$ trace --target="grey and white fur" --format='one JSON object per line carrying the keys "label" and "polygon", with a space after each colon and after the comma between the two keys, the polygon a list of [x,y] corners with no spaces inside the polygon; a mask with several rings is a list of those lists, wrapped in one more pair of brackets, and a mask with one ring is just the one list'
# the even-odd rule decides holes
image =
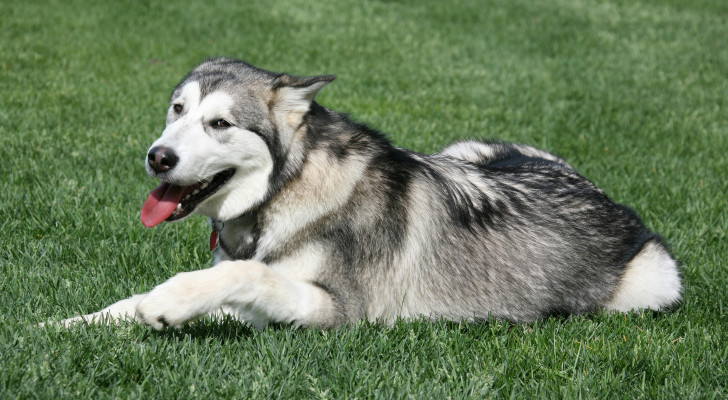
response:
{"label": "grey and white fur", "polygon": [[145,164],[149,174],[186,192],[186,196],[166,221],[181,219],[193,212],[207,216],[220,229],[215,264],[210,268],[181,273],[147,292],[116,303],[103,310],[62,322],[136,319],[157,329],[181,325],[200,316],[221,312],[237,316],[260,328],[271,322],[329,327],[361,319],[389,323],[398,318],[420,317],[470,321],[497,318],[523,323],[557,314],[579,314],[603,310],[666,309],[680,300],[681,282],[678,266],[659,236],[647,230],[632,209],[615,203],[561,158],[529,146],[483,141],[458,142],[435,154],[421,154],[394,146],[381,133],[316,103],[314,97],[334,76],[299,77],[269,72],[229,58],[215,58],[196,66],[173,91],[164,134],[152,144]]}

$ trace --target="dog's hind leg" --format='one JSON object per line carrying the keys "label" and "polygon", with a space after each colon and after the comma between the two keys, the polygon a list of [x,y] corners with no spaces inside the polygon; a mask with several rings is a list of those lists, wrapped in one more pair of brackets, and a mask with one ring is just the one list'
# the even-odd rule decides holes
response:
{"label": "dog's hind leg", "polygon": [[239,316],[246,316],[254,319],[247,321],[257,328],[262,328],[269,322],[274,322],[297,325],[307,325],[330,326],[336,323],[333,300],[329,294],[318,286],[306,282],[290,279],[270,269],[267,265],[254,261],[224,261],[210,268],[177,274],[166,282],[156,287],[143,298],[136,308],[137,318],[156,329],[162,329],[168,326],[180,326],[195,318],[216,312],[222,309]]}
{"label": "dog's hind leg", "polygon": [[606,306],[606,310],[625,312],[635,309],[643,309],[648,308],[654,310],[664,309],[680,301],[681,280],[677,264],[662,244],[656,241],[650,241],[642,249],[627,265],[612,299]]}
{"label": "dog's hind leg", "polygon": [[[139,294],[117,302],[97,312],[62,320],[57,323],[67,327],[74,324],[82,322],[91,323],[102,323],[111,324],[126,321],[139,321],[135,315],[135,310],[137,305],[147,294]],[[47,323],[41,323],[40,326],[44,326]],[[53,321],[47,324],[55,324]]]}

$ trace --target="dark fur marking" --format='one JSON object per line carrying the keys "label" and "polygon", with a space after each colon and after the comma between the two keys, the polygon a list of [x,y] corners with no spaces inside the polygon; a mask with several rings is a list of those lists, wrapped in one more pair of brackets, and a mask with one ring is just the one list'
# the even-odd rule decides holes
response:
{"label": "dark fur marking", "polygon": [[[233,247],[236,243],[234,242],[230,244],[227,242],[225,234],[219,234],[218,244],[223,251],[232,259],[237,260],[247,260],[253,257],[257,248],[257,244],[260,237],[260,226],[257,220],[252,224],[253,225],[250,237],[246,237],[247,241],[239,240],[237,242],[237,246]],[[231,225],[237,222],[244,224],[250,223],[248,221],[256,217],[255,210],[242,215],[232,221],[227,223]]]}

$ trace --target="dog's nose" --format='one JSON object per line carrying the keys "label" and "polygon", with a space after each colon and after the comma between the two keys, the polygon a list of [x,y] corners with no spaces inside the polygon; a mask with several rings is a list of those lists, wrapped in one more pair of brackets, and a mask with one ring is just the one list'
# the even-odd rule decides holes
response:
{"label": "dog's nose", "polygon": [[149,166],[157,173],[167,172],[173,168],[177,163],[179,159],[173,150],[167,147],[160,146],[156,147],[153,147],[148,153],[147,157]]}

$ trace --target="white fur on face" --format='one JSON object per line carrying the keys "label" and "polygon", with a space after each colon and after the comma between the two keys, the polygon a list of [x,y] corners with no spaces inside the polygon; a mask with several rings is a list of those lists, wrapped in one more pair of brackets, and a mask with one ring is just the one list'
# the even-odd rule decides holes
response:
{"label": "white fur on face", "polygon": [[[231,109],[236,99],[224,92],[214,92],[202,99],[198,82],[190,82],[183,87],[179,96],[172,100],[168,117],[168,123],[161,137],[154,142],[151,147],[164,146],[173,150],[179,158],[177,165],[169,172],[159,176],[168,182],[182,186],[191,185],[203,180],[210,179],[216,174],[230,168],[237,169],[233,177],[214,194],[200,205],[195,212],[220,220],[227,220],[238,216],[263,199],[267,191],[268,179],[273,167],[272,157],[264,141],[256,134],[236,125]],[[205,127],[220,119],[224,119],[234,125],[228,128],[217,130]],[[184,106],[181,116],[175,120],[174,103]],[[150,175],[157,176],[148,165],[147,170]]]}

